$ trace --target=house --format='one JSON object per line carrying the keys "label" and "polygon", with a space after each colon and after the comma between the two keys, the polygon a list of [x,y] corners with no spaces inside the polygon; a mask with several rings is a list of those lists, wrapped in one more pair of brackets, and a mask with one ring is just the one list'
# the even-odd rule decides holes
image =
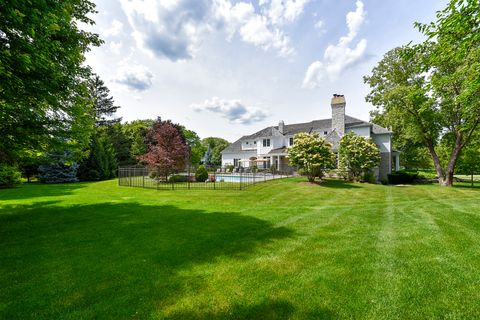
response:
{"label": "house", "polygon": [[387,129],[375,124],[354,118],[345,114],[346,102],[344,96],[335,94],[331,101],[332,119],[314,120],[306,123],[286,124],[281,120],[277,126],[270,126],[250,135],[244,136],[237,140],[222,151],[222,166],[233,165],[237,167],[250,167],[254,165],[260,168],[269,168],[273,165],[279,171],[292,171],[287,158],[287,148],[294,144],[294,135],[301,132],[318,132],[320,136],[325,138],[332,146],[332,152],[337,153],[340,139],[345,133],[352,132],[361,136],[372,138],[379,148],[381,157],[380,166],[373,171],[378,179],[385,179],[392,170],[392,161],[394,160],[395,170],[399,170],[399,152],[392,152],[391,145],[392,133]]}

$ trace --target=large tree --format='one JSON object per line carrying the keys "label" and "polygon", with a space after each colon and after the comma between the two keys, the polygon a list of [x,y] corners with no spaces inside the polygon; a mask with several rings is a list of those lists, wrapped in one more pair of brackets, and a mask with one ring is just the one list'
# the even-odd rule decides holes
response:
{"label": "large tree", "polygon": [[185,169],[186,165],[189,161],[190,151],[182,132],[182,127],[177,124],[173,124],[170,120],[164,121],[159,118],[148,131],[146,136],[146,140],[148,144],[148,152],[143,155],[139,156],[139,160],[147,164],[152,170],[156,171],[157,176],[163,176],[167,181],[168,175]]}
{"label": "large tree", "polygon": [[103,82],[98,75],[93,75],[89,82],[89,86],[90,98],[92,102],[95,115],[96,127],[102,127],[109,126],[120,122],[121,118],[115,116],[116,111],[120,107],[115,105],[114,100],[112,96],[110,96],[110,91]]}
{"label": "large tree", "polygon": [[[365,81],[373,89],[366,98],[383,113],[387,113],[409,132],[428,149],[439,178],[439,183],[444,186],[452,186],[455,166],[462,149],[469,143],[480,122],[480,3],[476,0],[451,0],[444,10],[437,12],[437,20],[429,24],[416,23],[416,27],[428,38],[418,45],[409,45],[389,51],[374,69],[371,76],[365,77]],[[443,166],[436,150],[440,138],[446,134],[452,135],[453,143],[449,152],[448,163]]]}
{"label": "large tree", "polygon": [[189,130],[184,127],[182,127],[182,133],[185,139],[186,143],[190,150],[190,164],[197,166],[199,165],[201,160],[205,153],[206,149],[204,145],[202,144],[200,139],[196,132]]}
{"label": "large tree", "polygon": [[204,144],[205,150],[210,150],[209,160],[209,164],[207,165],[216,166],[221,166],[222,162],[221,163],[222,158],[221,153],[230,143],[226,140],[221,138],[215,137],[209,137],[202,139],[202,141],[203,146]]}
{"label": "large tree", "polygon": [[88,143],[93,125],[90,113],[88,112],[89,104],[87,82],[90,72],[89,68],[84,66],[85,54],[92,45],[100,45],[101,41],[97,35],[80,29],[79,23],[94,24],[88,15],[95,13],[93,2],[86,0],[42,1],[14,0],[4,0],[0,7],[0,134],[0,161],[15,162],[18,151],[24,149],[44,151],[67,146],[72,149],[82,150]]}
{"label": "large tree", "polygon": [[288,147],[288,158],[291,165],[296,166],[303,170],[307,176],[308,180],[312,183],[316,177],[322,178],[323,174],[323,170],[332,168],[334,164],[334,155],[331,150],[331,146],[323,137],[322,139],[316,131],[312,133],[299,133],[294,136],[295,145]]}

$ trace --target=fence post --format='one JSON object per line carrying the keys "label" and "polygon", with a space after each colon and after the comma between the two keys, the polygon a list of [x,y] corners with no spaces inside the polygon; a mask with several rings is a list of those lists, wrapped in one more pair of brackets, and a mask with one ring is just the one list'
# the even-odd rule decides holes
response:
{"label": "fence post", "polygon": [[189,190],[190,188],[190,165],[188,165],[187,176],[187,186]]}
{"label": "fence post", "polygon": [[242,190],[242,173],[240,173],[240,190]]}
{"label": "fence post", "polygon": [[132,177],[131,168],[129,171],[129,185],[131,188],[132,184]]}
{"label": "fence post", "polygon": [[142,188],[145,188],[145,170],[141,170],[143,171],[142,174]]}

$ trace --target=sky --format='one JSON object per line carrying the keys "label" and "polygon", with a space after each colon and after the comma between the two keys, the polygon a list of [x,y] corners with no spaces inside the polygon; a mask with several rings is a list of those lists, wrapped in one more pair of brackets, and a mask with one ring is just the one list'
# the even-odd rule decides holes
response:
{"label": "sky", "polygon": [[331,117],[330,101],[333,94],[344,94],[347,102],[346,114],[368,121],[372,106],[364,101],[370,87],[363,83],[363,76],[368,75],[385,53],[397,46],[424,39],[413,26],[414,21],[427,23],[434,20],[436,11],[446,6],[446,0],[234,0],[96,0],[98,14],[90,16],[97,23],[87,29],[99,34],[106,43],[87,52],[86,63],[103,79],[120,108],[117,114],[126,120],[163,118],[179,123],[196,132],[201,138],[214,136],[233,141],[244,135],[251,134],[265,127],[275,125],[281,120],[288,124],[327,118]]}

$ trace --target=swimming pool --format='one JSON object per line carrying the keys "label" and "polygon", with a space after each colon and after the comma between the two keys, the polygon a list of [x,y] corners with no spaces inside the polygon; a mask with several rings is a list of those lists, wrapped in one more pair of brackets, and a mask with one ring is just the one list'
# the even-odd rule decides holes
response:
{"label": "swimming pool", "polygon": [[220,181],[227,182],[238,182],[238,184],[241,180],[241,177],[238,175],[215,175],[216,179],[216,182],[222,182]]}

